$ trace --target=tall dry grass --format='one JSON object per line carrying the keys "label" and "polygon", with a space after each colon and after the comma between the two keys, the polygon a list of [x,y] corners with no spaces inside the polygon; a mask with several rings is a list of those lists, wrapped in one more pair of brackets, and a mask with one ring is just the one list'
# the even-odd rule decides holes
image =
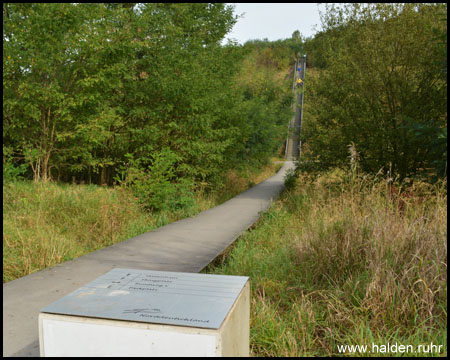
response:
{"label": "tall dry grass", "polygon": [[[307,272],[310,283],[322,290],[333,289],[334,296],[328,299],[327,306],[328,319],[334,328],[349,336],[349,329],[359,328],[356,319],[364,319],[364,328],[377,333],[404,338],[417,337],[417,330],[434,332],[437,328],[446,328],[447,257],[446,200],[445,184],[433,185],[418,182],[393,195],[391,183],[371,178],[360,177],[346,184],[341,181],[320,183],[323,178],[311,184],[308,191],[314,193],[315,203],[304,218],[302,238],[294,244],[293,263]],[[332,336],[329,345],[330,352],[338,338]],[[358,343],[373,341],[368,337],[365,342],[358,338]],[[305,190],[299,190],[301,195]]]}
{"label": "tall dry grass", "polygon": [[[209,267],[206,272],[250,276],[252,289],[251,342],[252,356],[324,356],[343,355],[338,350],[338,345],[400,344],[417,346],[430,343],[443,345],[442,353],[415,353],[408,356],[446,356],[447,312],[447,195],[445,182],[433,185],[418,181],[400,185],[381,175],[373,176],[358,173],[356,167],[347,173],[339,169],[314,178],[305,174],[298,176],[295,189],[287,192],[261,219],[257,226],[241,238],[232,248],[222,265]],[[351,355],[372,356],[377,354],[357,353]],[[406,354],[391,353],[383,355],[401,356]]]}
{"label": "tall dry grass", "polygon": [[3,283],[80,256],[103,247],[108,246],[151,229],[155,227],[155,221],[138,206],[135,198],[128,192],[120,190],[88,185],[64,185],[53,183],[41,183],[23,181],[4,184],[3,192]]}

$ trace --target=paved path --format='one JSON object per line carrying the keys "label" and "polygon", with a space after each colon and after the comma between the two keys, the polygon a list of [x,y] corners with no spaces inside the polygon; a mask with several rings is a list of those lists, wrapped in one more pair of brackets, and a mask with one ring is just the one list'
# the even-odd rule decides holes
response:
{"label": "paved path", "polygon": [[276,175],[240,194],[234,198],[218,206],[200,213],[195,217],[181,220],[152,231],[78,258],[7,283],[3,285],[3,356],[39,356],[38,327],[38,316],[40,309],[91,281],[115,267],[168,271],[199,272],[236,239],[257,220],[260,211],[266,210],[284,187],[284,175],[286,170],[294,166],[294,162],[286,162]]}

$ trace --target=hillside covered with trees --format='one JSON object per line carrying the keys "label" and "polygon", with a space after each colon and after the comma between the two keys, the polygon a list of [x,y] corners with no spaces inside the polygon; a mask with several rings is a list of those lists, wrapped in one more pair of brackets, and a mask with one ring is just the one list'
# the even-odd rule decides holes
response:
{"label": "hillside covered with trees", "polygon": [[4,119],[3,148],[4,176],[8,179],[20,177],[45,182],[49,180],[105,185],[120,184],[130,186],[148,207],[155,210],[165,207],[184,207],[190,200],[189,193],[201,184],[210,188],[220,186],[225,170],[251,164],[264,164],[272,156],[282,151],[293,100],[286,72],[296,58],[290,53],[277,53],[278,47],[230,44],[221,46],[221,41],[236,21],[231,6],[223,4],[86,4],[82,3],[44,4],[3,4],[3,115]]}

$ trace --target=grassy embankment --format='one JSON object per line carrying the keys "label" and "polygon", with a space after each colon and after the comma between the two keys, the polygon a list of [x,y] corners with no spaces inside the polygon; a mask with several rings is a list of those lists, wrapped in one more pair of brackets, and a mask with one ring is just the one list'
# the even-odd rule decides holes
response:
{"label": "grassy embankment", "polygon": [[256,225],[204,271],[208,273],[250,276],[251,282],[251,356],[321,356],[344,355],[338,350],[338,345],[368,345],[370,350],[372,345],[412,345],[414,350],[420,350],[417,345],[442,345],[440,351],[413,353],[350,353],[346,350],[345,355],[370,356],[445,356],[447,352],[447,241],[446,184],[433,185],[417,182],[400,193],[399,187],[390,188],[386,181],[379,178],[349,175],[336,171],[314,179],[301,175],[297,180],[296,189],[285,192]]}
{"label": "grassy embankment", "polygon": [[121,187],[109,188],[92,185],[78,185],[50,183],[39,183],[28,181],[6,183],[3,188],[3,282],[7,282],[34,272],[83,255],[96,250],[141,234],[182,218],[188,217],[219,204],[271,176],[282,166],[273,163],[260,170],[252,169],[239,172],[235,170],[226,173],[224,186],[219,192],[199,192],[195,194],[196,206],[188,211],[174,213],[162,212],[152,214],[143,210],[131,193]]}

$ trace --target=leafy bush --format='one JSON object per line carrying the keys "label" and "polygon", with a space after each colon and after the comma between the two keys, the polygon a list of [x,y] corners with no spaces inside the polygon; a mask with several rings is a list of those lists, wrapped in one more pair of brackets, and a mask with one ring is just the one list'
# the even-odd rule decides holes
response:
{"label": "leafy bush", "polygon": [[27,164],[21,164],[17,166],[13,164],[13,149],[3,146],[3,183],[20,180],[23,179],[23,175],[27,168]]}
{"label": "leafy bush", "polygon": [[296,181],[298,177],[298,173],[296,169],[294,168],[287,170],[287,171],[285,175],[285,188],[288,190],[294,190],[296,186]]}
{"label": "leafy bush", "polygon": [[131,188],[140,203],[150,210],[157,211],[188,209],[195,206],[195,202],[191,190],[193,186],[193,182],[185,178],[177,177],[176,170],[176,162],[181,159],[169,149],[165,148],[160,152],[154,154],[150,165],[144,166],[144,159],[134,159],[128,154],[129,163],[126,168],[126,172],[125,179],[115,178],[121,183]]}

